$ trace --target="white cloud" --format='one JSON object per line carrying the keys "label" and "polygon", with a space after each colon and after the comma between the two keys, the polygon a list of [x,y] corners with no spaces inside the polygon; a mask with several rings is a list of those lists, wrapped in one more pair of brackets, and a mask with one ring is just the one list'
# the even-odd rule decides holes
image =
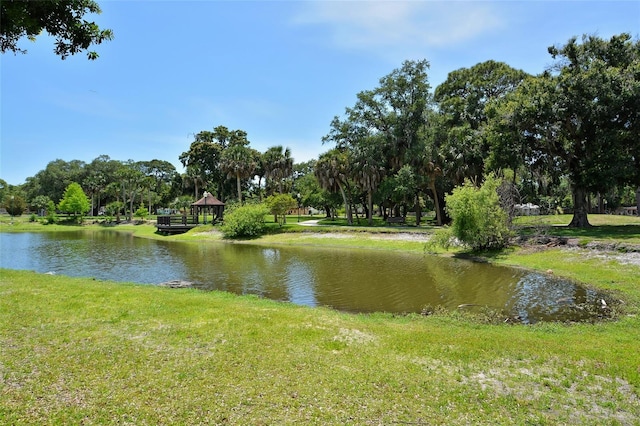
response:
{"label": "white cloud", "polygon": [[327,27],[332,44],[343,48],[368,50],[398,48],[404,50],[451,47],[502,27],[503,20],[494,3],[467,1],[317,1],[302,3],[302,8],[293,20],[294,24],[302,26],[314,25]]}

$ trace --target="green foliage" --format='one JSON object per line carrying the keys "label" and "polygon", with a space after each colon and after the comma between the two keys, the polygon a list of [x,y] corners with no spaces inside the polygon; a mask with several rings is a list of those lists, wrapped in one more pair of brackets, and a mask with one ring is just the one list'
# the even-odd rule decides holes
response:
{"label": "green foliage", "polygon": [[26,208],[26,203],[23,197],[17,194],[12,193],[5,195],[3,202],[3,206],[11,216],[21,216]]}
{"label": "green foliage", "polygon": [[265,203],[270,213],[274,214],[277,221],[281,227],[285,223],[286,219],[286,215],[288,211],[292,209],[297,207],[297,201],[289,194],[279,194],[268,197],[265,201]]}
{"label": "green foliage", "polygon": [[502,181],[491,174],[479,189],[466,180],[463,186],[455,188],[451,194],[446,196],[447,211],[453,221],[450,230],[451,234],[462,243],[474,250],[502,248],[507,245],[510,234],[507,214],[501,207],[497,190]]}
{"label": "green foliage", "polygon": [[637,162],[638,154],[637,138],[639,121],[637,111],[640,100],[640,83],[638,77],[640,58],[640,41],[632,39],[629,34],[620,34],[606,40],[593,36],[584,36],[581,43],[574,37],[565,46],[549,48],[549,52],[557,62],[551,70],[539,76],[527,79],[497,107],[491,139],[495,151],[517,157],[532,170],[542,169],[553,176],[567,176],[571,183],[574,214],[570,226],[589,227],[587,196],[589,192],[605,193],[609,188],[639,181]]}
{"label": "green foliage", "polygon": [[186,213],[194,201],[192,197],[188,196],[184,195],[186,196],[181,196],[175,199],[171,206],[176,209],[180,210],[183,214],[187,214]]}
{"label": "green foliage", "polygon": [[69,184],[64,193],[63,197],[58,206],[62,212],[72,214],[80,221],[83,215],[89,211],[90,207],[90,201],[79,184],[74,182],[74,183]]}
{"label": "green foliage", "polygon": [[256,151],[242,144],[237,144],[231,146],[224,151],[222,156],[221,167],[226,172],[229,179],[233,178],[236,180],[237,200],[242,203],[242,181],[252,177],[257,166],[256,161]]}
{"label": "green foliage", "polygon": [[125,204],[119,201],[115,201],[110,203],[105,206],[105,211],[107,214],[112,216],[117,214],[123,209],[124,205]]}
{"label": "green foliage", "polygon": [[58,222],[58,218],[56,212],[56,208],[55,203],[51,200],[49,200],[48,204],[47,202],[46,213],[45,224],[54,224]]}
{"label": "green foliage", "polygon": [[247,133],[242,130],[231,130],[224,126],[217,126],[211,131],[202,131],[197,133],[188,150],[180,155],[179,159],[186,169],[188,180],[193,182],[197,193],[198,185],[205,182],[212,186],[217,188],[217,196],[223,200],[228,183],[227,174],[233,169],[233,176],[237,178],[239,173],[241,179],[243,174],[248,174],[254,159],[243,155],[248,153],[255,154],[251,149],[239,151],[246,151],[241,154],[242,161],[238,162],[236,157],[232,162],[230,157],[223,158],[224,153],[231,147],[248,147]]}
{"label": "green foliage", "polygon": [[277,190],[281,195],[284,191],[283,183],[291,176],[293,169],[293,160],[291,157],[291,152],[289,148],[284,148],[279,145],[277,146],[272,146],[266,150],[261,159],[266,179],[266,184],[267,194],[272,194]]}
{"label": "green foliage", "polygon": [[142,220],[144,220],[149,214],[147,209],[144,205],[144,203],[142,203],[139,208],[138,208],[134,214],[134,216]]}
{"label": "green foliage", "polygon": [[[101,10],[98,4],[92,0],[67,0],[65,1],[4,1],[0,2],[1,10],[0,52],[27,53],[18,47],[18,41],[25,37],[34,42],[36,37],[45,31],[51,36],[55,38],[55,53],[63,59],[86,49],[93,44],[99,44],[113,38],[111,29],[101,30],[97,24],[82,18],[88,13],[100,14]],[[93,60],[99,56],[96,52],[87,52],[88,59]]]}
{"label": "green foliage", "polygon": [[[449,172],[456,181],[460,182],[462,177],[480,181],[485,171],[485,164],[490,151],[486,139],[486,126],[488,121],[487,106],[503,97],[514,90],[527,75],[523,71],[515,69],[504,63],[491,60],[474,65],[470,68],[462,68],[449,73],[446,81],[436,88],[434,96],[439,105],[444,122],[443,137]],[[501,157],[502,162],[514,168],[513,163],[521,161],[516,155],[516,159],[509,157]]]}
{"label": "green foliage", "polygon": [[48,196],[42,195],[37,195],[31,202],[31,204],[38,212],[39,215],[42,210],[46,210],[46,209],[49,204],[51,200]]}
{"label": "green foliage", "polygon": [[224,237],[229,238],[234,238],[255,237],[264,233],[265,227],[265,215],[269,213],[267,207],[263,204],[248,204],[246,205],[237,207],[225,215],[224,223],[221,228]]}
{"label": "green foliage", "polygon": [[120,212],[121,212],[124,207],[124,203],[120,201],[115,201],[110,203],[109,203],[105,206],[106,220],[108,223],[112,222],[113,218],[113,216],[115,216],[119,219]]}

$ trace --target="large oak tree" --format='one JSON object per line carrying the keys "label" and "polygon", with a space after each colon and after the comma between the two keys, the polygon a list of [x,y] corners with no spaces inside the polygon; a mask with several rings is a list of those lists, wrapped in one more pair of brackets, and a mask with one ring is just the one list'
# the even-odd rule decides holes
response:
{"label": "large oak tree", "polygon": [[638,143],[640,137],[638,125],[640,100],[640,42],[632,40],[630,34],[620,34],[605,40],[595,36],[584,36],[581,43],[574,37],[565,46],[549,48],[549,52],[557,62],[550,70],[539,76],[526,80],[502,106],[500,115],[494,127],[498,149],[513,149],[514,145],[523,147],[524,164],[543,164],[557,172],[563,173],[571,180],[574,206],[571,227],[589,227],[587,195],[591,192],[604,192],[615,185],[637,181]]}

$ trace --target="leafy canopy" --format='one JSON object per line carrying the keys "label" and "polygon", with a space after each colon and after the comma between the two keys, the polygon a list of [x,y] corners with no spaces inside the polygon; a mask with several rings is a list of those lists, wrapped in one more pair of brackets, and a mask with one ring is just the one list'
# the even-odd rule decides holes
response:
{"label": "leafy canopy", "polygon": [[74,183],[69,184],[64,193],[63,197],[58,206],[60,211],[71,214],[75,216],[81,216],[89,211],[90,207],[90,201],[79,184],[74,182]]}
{"label": "leafy canopy", "polygon": [[[44,30],[55,38],[55,54],[59,56],[64,60],[69,56],[88,49],[93,44],[99,44],[113,38],[113,32],[109,29],[102,29],[94,22],[83,19],[84,15],[88,13],[100,14],[101,10],[98,4],[92,0],[59,0],[37,1],[3,0],[0,4],[1,15],[0,40],[0,48],[2,52],[27,53],[24,49],[18,48],[18,43],[24,36],[33,42]],[[87,58],[94,61],[99,55],[94,51],[88,51]]]}
{"label": "leafy canopy", "polygon": [[640,103],[640,42],[623,33],[606,40],[593,36],[584,36],[581,43],[574,37],[565,46],[549,48],[549,52],[557,62],[553,69],[539,76],[528,78],[499,106],[491,138],[495,150],[522,156],[523,163],[533,167],[544,167],[553,174],[565,174],[571,181],[574,203],[574,215],[570,226],[589,227],[587,216],[588,207],[586,197],[588,192],[604,192],[617,185],[638,181],[638,107]]}
{"label": "leafy canopy", "polygon": [[472,184],[470,180],[466,180],[463,185],[454,189],[452,193],[446,196],[447,211],[452,219],[452,224],[450,229],[451,235],[473,250],[493,249],[505,247],[510,236],[507,213],[501,207],[497,191],[502,181],[491,174],[479,188]]}
{"label": "leafy canopy", "polygon": [[232,238],[255,237],[264,233],[265,227],[265,215],[268,214],[268,208],[263,204],[249,204],[237,207],[225,215],[225,220],[221,230],[225,238]]}
{"label": "leafy canopy", "polygon": [[286,213],[293,208],[297,207],[297,201],[289,194],[276,194],[268,197],[265,202],[270,212],[275,215],[278,222],[281,227],[286,221]]}

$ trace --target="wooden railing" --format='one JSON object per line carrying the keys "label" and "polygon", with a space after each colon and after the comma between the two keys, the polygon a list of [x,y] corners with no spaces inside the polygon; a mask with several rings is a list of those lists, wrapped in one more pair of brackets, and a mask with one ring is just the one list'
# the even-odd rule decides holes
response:
{"label": "wooden railing", "polygon": [[198,216],[194,215],[187,216],[185,215],[162,215],[157,217],[157,226],[177,226],[198,225]]}

